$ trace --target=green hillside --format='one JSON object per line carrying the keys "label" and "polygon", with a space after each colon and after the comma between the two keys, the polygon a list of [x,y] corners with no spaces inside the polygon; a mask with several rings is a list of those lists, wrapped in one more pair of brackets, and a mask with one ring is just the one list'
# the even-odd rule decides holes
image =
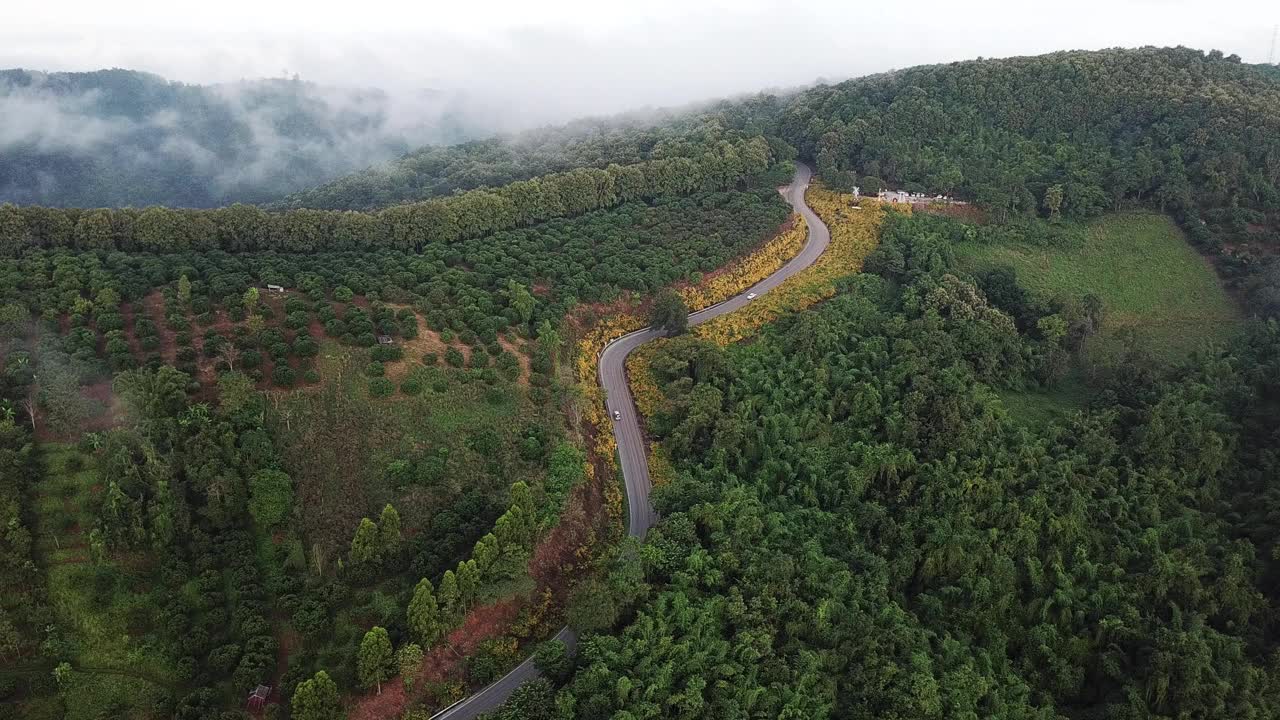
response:
{"label": "green hillside", "polygon": [[1105,313],[1102,329],[1088,351],[1114,351],[1127,335],[1155,355],[1172,361],[1210,341],[1223,341],[1238,329],[1243,317],[1220,283],[1209,263],[1190,246],[1174,223],[1165,216],[1153,213],[1124,213],[1104,216],[1088,224],[1085,242],[1079,247],[1037,247],[1019,244],[961,243],[956,249],[960,266],[973,272],[1004,265],[1014,268],[1020,283],[1039,299],[1093,293],[1102,299]]}

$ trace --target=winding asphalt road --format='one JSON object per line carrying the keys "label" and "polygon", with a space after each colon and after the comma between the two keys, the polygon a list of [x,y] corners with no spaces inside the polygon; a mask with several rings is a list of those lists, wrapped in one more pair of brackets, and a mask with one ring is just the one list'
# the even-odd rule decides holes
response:
{"label": "winding asphalt road", "polygon": [[[629,534],[640,539],[658,520],[649,501],[651,485],[645,444],[637,412],[625,375],[625,359],[636,348],[664,334],[647,327],[616,339],[604,348],[599,361],[599,381],[607,394],[609,415],[616,411],[622,416],[613,425],[629,506]],[[828,228],[805,203],[803,198],[812,174],[810,167],[797,163],[796,174],[784,194],[791,206],[804,217],[809,230],[805,248],[781,268],[741,294],[691,314],[688,325],[693,326],[741,308],[749,303],[748,294],[763,295],[793,275],[813,264],[829,245]],[[531,657],[503,677],[476,693],[437,713],[431,720],[469,720],[496,709],[523,683],[539,676]],[[576,643],[576,633],[567,626],[554,636],[572,649]]]}

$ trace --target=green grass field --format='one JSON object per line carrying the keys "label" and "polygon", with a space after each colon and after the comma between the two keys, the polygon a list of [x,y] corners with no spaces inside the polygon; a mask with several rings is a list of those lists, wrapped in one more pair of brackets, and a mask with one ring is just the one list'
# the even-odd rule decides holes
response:
{"label": "green grass field", "polygon": [[1103,329],[1086,350],[1087,357],[1115,350],[1127,333],[1132,333],[1136,342],[1160,359],[1176,360],[1209,342],[1226,340],[1239,326],[1242,319],[1238,308],[1222,287],[1208,262],[1191,247],[1169,217],[1153,213],[1125,213],[1106,216],[1090,223],[1083,248],[1055,248],[967,243],[955,247],[962,268],[976,270],[999,265],[1013,266],[1022,285],[1038,296],[1097,294],[1106,304]]}
{"label": "green grass field", "polygon": [[[326,380],[320,387],[279,396],[276,424],[289,472],[297,483],[304,510],[304,525],[309,542],[323,541],[331,548],[344,550],[361,516],[375,517],[385,503],[392,503],[400,513],[404,529],[410,534],[425,526],[436,512],[454,507],[465,494],[478,491],[504,505],[510,483],[520,479],[538,488],[546,474],[542,459],[528,456],[524,443],[533,430],[545,435],[545,451],[551,447],[550,440],[562,434],[563,421],[554,402],[535,400],[527,387],[502,379],[492,385],[477,378],[476,371],[442,366],[425,366],[415,358],[404,358],[405,374],[420,378],[423,391],[414,397],[397,392],[388,397],[371,397],[363,370],[368,361],[364,353],[326,342],[317,361]],[[393,462],[407,460],[417,463],[431,456],[443,457],[441,476],[427,481],[397,481],[387,469]]]}
{"label": "green grass field", "polygon": [[[102,712],[127,711],[129,717],[150,718],[156,689],[176,687],[172,662],[154,646],[150,630],[157,626],[153,615],[154,599],[136,590],[145,587],[134,561],[94,563],[89,555],[88,534],[94,523],[90,507],[94,494],[102,491],[93,460],[67,445],[49,444],[43,447],[44,476],[37,488],[37,554],[47,573],[50,602],[63,637],[71,641],[73,682],[61,690],[67,718],[97,718]],[[49,703],[41,703],[28,708],[30,717],[39,717]]]}
{"label": "green grass field", "polygon": [[972,272],[1007,264],[1015,269],[1019,283],[1038,298],[1094,293],[1104,301],[1104,321],[1100,333],[1086,343],[1081,362],[1054,389],[999,392],[999,398],[1013,417],[1029,425],[1044,425],[1085,406],[1089,396],[1084,366],[1116,360],[1130,341],[1159,359],[1174,362],[1209,343],[1225,341],[1239,328],[1242,318],[1239,309],[1224,290],[1211,266],[1187,241],[1170,218],[1156,213],[1124,213],[1105,216],[1089,224],[1081,247],[1061,248],[1008,244],[962,243],[955,248],[960,267]]}
{"label": "green grass field", "polygon": [[1089,389],[1084,379],[1082,369],[1077,366],[1053,388],[1028,390],[999,390],[995,393],[1005,408],[1013,418],[1028,426],[1035,427],[1045,426],[1074,412],[1085,408],[1089,398]]}

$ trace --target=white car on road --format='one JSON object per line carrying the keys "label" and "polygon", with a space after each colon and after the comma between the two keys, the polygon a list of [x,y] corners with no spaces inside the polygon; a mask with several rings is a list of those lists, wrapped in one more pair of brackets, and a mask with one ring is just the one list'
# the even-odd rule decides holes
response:
{"label": "white car on road", "polygon": [[748,293],[746,297],[747,297],[748,300],[752,300],[756,298],[757,297],[757,293],[753,292],[752,293]]}
{"label": "white car on road", "polygon": [[621,415],[620,411],[616,410],[613,413],[613,419],[616,421],[621,419]]}

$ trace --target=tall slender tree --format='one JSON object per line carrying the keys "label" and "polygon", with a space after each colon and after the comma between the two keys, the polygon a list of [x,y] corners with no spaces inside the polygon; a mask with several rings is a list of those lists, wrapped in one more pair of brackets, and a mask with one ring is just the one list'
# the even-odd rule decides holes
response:
{"label": "tall slender tree", "polygon": [[436,642],[442,631],[442,619],[432,583],[426,578],[422,578],[415,588],[414,593],[407,610],[407,619],[410,630],[423,646],[430,647]]}
{"label": "tall slender tree", "polygon": [[381,683],[394,675],[395,667],[391,643],[387,631],[383,627],[375,626],[366,633],[359,649],[357,660],[357,672],[361,685],[366,688],[376,686],[377,694],[381,695]]}

